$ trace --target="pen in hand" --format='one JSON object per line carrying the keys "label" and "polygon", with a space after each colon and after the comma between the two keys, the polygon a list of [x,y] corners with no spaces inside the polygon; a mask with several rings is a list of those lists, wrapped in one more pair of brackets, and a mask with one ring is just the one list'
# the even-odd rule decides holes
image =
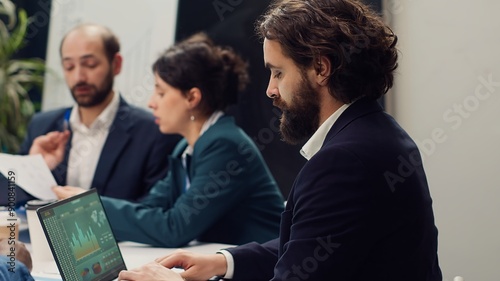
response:
{"label": "pen in hand", "polygon": [[71,113],[71,108],[65,111],[65,113],[63,123],[63,132],[69,130],[69,121]]}

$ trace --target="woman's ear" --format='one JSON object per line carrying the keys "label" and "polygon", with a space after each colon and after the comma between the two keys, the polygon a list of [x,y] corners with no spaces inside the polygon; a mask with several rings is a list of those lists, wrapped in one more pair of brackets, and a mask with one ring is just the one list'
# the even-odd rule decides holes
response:
{"label": "woman's ear", "polygon": [[202,97],[202,95],[200,89],[196,87],[189,89],[188,92],[186,94],[186,101],[187,99],[189,109],[193,109],[197,107],[201,101]]}
{"label": "woman's ear", "polygon": [[314,67],[316,71],[316,83],[317,83],[321,86],[326,86],[328,82],[328,79],[331,74],[332,68],[331,61],[325,56],[321,56],[316,59],[315,60]]}

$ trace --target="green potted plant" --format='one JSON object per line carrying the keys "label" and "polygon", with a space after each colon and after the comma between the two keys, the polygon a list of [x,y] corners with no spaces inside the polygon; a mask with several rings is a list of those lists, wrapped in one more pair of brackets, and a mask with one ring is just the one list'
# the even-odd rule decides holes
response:
{"label": "green potted plant", "polygon": [[34,86],[42,88],[43,84],[45,65],[44,61],[40,59],[14,59],[14,55],[25,45],[27,30],[30,20],[27,16],[26,11],[22,9],[16,9],[16,5],[9,0],[0,0],[0,152],[9,153],[17,153],[21,143],[25,135],[28,123],[34,112],[34,107],[27,92]]}

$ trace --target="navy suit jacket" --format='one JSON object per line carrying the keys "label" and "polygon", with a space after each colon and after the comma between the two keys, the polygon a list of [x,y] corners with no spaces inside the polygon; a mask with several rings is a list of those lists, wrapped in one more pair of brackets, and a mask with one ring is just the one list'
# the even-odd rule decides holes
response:
{"label": "navy suit jacket", "polygon": [[[92,187],[96,188],[100,195],[123,199],[136,200],[145,195],[154,184],[166,175],[168,163],[168,155],[172,152],[180,137],[176,135],[165,135],[161,134],[151,114],[144,110],[128,104],[121,96],[119,108],[110,129],[99,159],[92,182]],[[65,112],[70,108],[63,108],[36,114],[31,120],[26,138],[21,147],[20,154],[27,154],[35,138],[53,131],[62,131]],[[71,148],[71,138],[67,144],[64,160],[52,172],[58,185],[66,185],[66,180],[69,152]],[[17,203],[34,198],[17,187]]]}
{"label": "navy suit jacket", "polygon": [[294,280],[309,280],[364,281],[369,280],[392,281],[433,281],[442,280],[437,255],[437,229],[434,223],[432,203],[420,154],[416,145],[407,134],[376,102],[362,99],[351,105],[338,119],[328,133],[322,147],[306,164],[296,178],[281,219],[280,238],[263,244],[252,243],[231,249],[235,264],[234,280]]}

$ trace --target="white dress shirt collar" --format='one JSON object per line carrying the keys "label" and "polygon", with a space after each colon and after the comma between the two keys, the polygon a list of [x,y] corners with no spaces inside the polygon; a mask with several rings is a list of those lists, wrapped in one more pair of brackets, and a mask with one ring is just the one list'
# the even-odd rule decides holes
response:
{"label": "white dress shirt collar", "polygon": [[301,155],[308,160],[309,160],[320,150],[327,135],[330,130],[339,117],[351,104],[344,104],[338,109],[328,118],[323,122],[317,130],[312,136],[304,145],[300,151]]}
{"label": "white dress shirt collar", "polygon": [[75,131],[85,132],[86,133],[90,131],[101,130],[108,130],[113,122],[119,107],[119,94],[113,93],[113,97],[111,101],[108,105],[98,116],[90,126],[91,127],[86,127],[81,121],[79,113],[79,107],[76,103],[73,107],[69,120],[72,130]]}

